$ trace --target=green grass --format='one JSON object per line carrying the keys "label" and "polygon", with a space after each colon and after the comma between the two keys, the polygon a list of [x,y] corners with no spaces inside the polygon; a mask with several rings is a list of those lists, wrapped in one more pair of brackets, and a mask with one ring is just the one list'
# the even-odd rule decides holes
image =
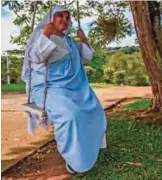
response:
{"label": "green grass", "polygon": [[123,111],[124,110],[127,112],[134,112],[146,109],[146,108],[151,106],[151,99],[142,99],[135,101],[135,102],[130,104],[123,107]]}
{"label": "green grass", "polygon": [[[6,84],[2,84],[1,86],[1,90],[3,93],[8,92],[25,92],[25,84],[12,84],[8,85]],[[107,87],[114,86],[116,85],[111,85],[104,83],[90,83],[90,86],[93,88],[104,88]]]}
{"label": "green grass", "polygon": [[[148,126],[143,124],[138,124],[135,120],[127,118],[121,114],[113,114],[109,119],[109,125],[107,135],[108,149],[101,150],[97,161],[95,165],[91,170],[86,173],[75,176],[72,180],[162,180],[162,142],[162,127],[154,126]],[[143,106],[145,100],[140,102],[140,106]],[[136,108],[138,109],[138,105]]]}
{"label": "green grass", "polygon": [[25,92],[25,84],[12,84],[8,85],[6,84],[2,84],[1,86],[1,90],[3,93],[8,92]]}
{"label": "green grass", "polygon": [[113,84],[99,83],[90,83],[90,86],[93,88],[104,88],[109,87],[118,86]]}

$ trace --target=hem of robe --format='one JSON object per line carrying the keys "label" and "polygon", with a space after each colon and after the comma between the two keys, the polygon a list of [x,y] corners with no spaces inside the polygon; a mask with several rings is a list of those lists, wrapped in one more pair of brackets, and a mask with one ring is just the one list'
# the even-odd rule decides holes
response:
{"label": "hem of robe", "polygon": [[[89,171],[91,168],[92,170],[92,168],[95,164],[98,158],[99,152],[100,152],[100,148],[102,146],[103,140],[102,141],[100,147],[99,146],[98,150],[96,154],[96,156],[90,166],[89,166],[85,168],[80,168],[79,170],[74,167],[73,166],[67,159],[66,161],[66,157],[65,159],[63,155],[62,156],[66,162],[66,163],[70,165],[73,170],[79,173],[83,173]],[[106,129],[104,132],[104,136],[103,137],[105,136],[107,130],[107,126]]]}

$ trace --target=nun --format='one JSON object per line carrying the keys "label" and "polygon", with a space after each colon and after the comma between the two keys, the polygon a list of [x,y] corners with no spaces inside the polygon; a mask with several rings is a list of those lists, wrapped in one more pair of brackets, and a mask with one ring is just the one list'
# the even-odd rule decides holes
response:
{"label": "nun", "polygon": [[[77,33],[82,45],[79,46],[75,40],[67,35],[71,27],[71,19],[70,12],[62,6],[56,6],[52,8],[52,12],[49,11],[42,21],[40,22],[31,35],[26,48],[22,74],[22,78],[27,84],[29,80],[28,77],[29,69],[28,62],[31,61],[31,66],[32,70],[31,77],[31,100],[39,107],[43,107],[43,96],[45,72],[46,66],[48,65],[47,87],[46,108],[48,118],[47,121],[47,125],[54,124],[54,135],[57,145],[58,150],[65,161],[65,165],[68,172],[72,174],[78,172],[85,172],[91,169],[94,165],[97,159],[100,149],[106,147],[105,132],[107,128],[107,122],[103,107],[96,96],[94,92],[89,85],[88,78],[83,65],[91,61],[94,51],[90,46],[84,33],[80,28]],[[35,118],[39,121],[38,117],[33,115],[30,120],[29,125],[33,123]],[[33,126],[30,132],[35,130]],[[36,127],[37,122],[34,127]]]}

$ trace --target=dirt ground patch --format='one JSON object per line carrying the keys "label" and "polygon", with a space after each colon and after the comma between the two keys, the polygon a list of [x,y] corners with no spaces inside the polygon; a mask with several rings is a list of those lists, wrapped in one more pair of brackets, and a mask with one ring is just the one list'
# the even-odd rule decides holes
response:
{"label": "dirt ground patch", "polygon": [[8,94],[2,96],[2,100],[1,119],[2,119],[1,124],[1,155],[2,159],[1,160],[2,170],[3,170],[8,167],[12,164],[26,155],[30,153],[35,149],[39,147],[40,145],[41,144],[47,141],[51,138],[53,137],[53,127],[51,126],[50,130],[46,131],[40,128],[37,128],[34,134],[35,135],[28,135],[27,130],[27,114],[22,111],[21,104],[25,103],[27,97],[23,94]]}
{"label": "dirt ground patch", "polygon": [[142,111],[138,113],[137,112],[134,116],[134,118],[138,121],[136,122],[143,123],[150,125],[154,124],[161,125],[162,125],[162,113],[157,112],[153,112],[149,110],[145,110],[147,111]]}
{"label": "dirt ground patch", "polygon": [[71,176],[69,175],[65,169],[65,165],[64,161],[57,151],[56,145],[57,144],[53,141],[46,146],[40,149],[33,155],[27,158],[23,161],[19,163],[19,165],[8,173],[7,176],[3,177],[3,180],[11,179],[14,180],[22,180],[20,179],[27,180],[66,180],[70,179]]}

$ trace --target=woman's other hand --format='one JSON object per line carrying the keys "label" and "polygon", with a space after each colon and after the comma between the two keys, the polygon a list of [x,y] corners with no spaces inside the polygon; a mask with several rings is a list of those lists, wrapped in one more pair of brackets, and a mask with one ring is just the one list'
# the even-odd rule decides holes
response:
{"label": "woman's other hand", "polygon": [[85,35],[85,34],[82,29],[78,29],[80,30],[77,30],[77,35],[80,39],[82,42],[87,41],[87,39]]}
{"label": "woman's other hand", "polygon": [[52,35],[54,31],[54,27],[53,23],[50,23],[45,25],[43,30],[43,34],[49,38],[50,36],[51,35]]}
{"label": "woman's other hand", "polygon": [[85,43],[90,49],[90,44],[89,46],[88,40],[85,35],[84,31],[81,29],[80,28],[77,32],[77,35],[80,39],[82,43]]}

